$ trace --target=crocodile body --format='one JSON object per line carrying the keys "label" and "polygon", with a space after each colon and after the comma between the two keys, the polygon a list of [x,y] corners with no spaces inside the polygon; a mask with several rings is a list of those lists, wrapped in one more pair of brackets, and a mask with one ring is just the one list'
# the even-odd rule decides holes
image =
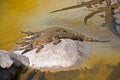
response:
{"label": "crocodile body", "polygon": [[[84,35],[79,32],[74,31],[67,29],[55,27],[51,28],[50,28],[37,32],[31,32],[34,34],[30,34],[30,32],[22,32],[28,35],[30,36],[28,37],[27,35],[24,39],[23,37],[23,42],[19,43],[17,43],[21,46],[17,49],[21,50],[25,50],[24,49],[26,50],[22,53],[26,53],[24,52],[29,51],[33,49],[37,48],[36,53],[38,53],[43,47],[46,43],[54,42],[52,43],[55,45],[57,45],[60,41],[60,39],[69,39],[83,41],[94,42],[98,41],[98,40],[88,37]],[[34,39],[33,37],[34,35]],[[35,36],[36,35],[38,36]]]}

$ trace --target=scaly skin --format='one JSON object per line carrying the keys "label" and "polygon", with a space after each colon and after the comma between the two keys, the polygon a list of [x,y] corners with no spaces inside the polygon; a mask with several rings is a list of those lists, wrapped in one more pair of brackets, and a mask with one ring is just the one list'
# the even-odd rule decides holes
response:
{"label": "scaly skin", "polygon": [[24,38],[21,39],[23,40],[27,40],[34,39],[46,33],[59,32],[64,32],[65,29],[64,28],[56,27],[50,27],[52,28],[48,28],[44,30],[37,32],[33,32],[29,31],[25,32],[21,31],[21,33],[28,35]]}
{"label": "scaly skin", "polygon": [[[54,27],[53,28],[49,28],[39,32],[31,32],[35,34],[31,34],[27,33],[28,36],[28,34],[32,36],[30,37],[25,37],[23,42],[19,43],[20,47],[17,49],[22,50],[26,49],[25,50],[23,53],[24,53],[33,49],[37,48],[36,53],[38,53],[43,47],[46,43],[54,42],[53,43],[54,45],[58,44],[60,41],[60,39],[69,39],[83,41],[93,42],[97,42],[99,41],[92,38],[86,36],[82,34],[81,33],[66,29],[62,28]],[[32,38],[31,37],[35,36],[33,35],[37,35],[36,37]]]}

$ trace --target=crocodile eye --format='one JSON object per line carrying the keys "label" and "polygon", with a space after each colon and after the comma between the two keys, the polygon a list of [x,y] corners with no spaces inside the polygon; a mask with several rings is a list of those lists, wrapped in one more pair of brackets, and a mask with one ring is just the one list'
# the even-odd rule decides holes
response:
{"label": "crocodile eye", "polygon": [[24,48],[27,46],[23,44],[19,47]]}
{"label": "crocodile eye", "polygon": [[31,35],[27,35],[26,38],[31,38],[33,36]]}
{"label": "crocodile eye", "polygon": [[63,32],[68,32],[65,30],[63,30]]}

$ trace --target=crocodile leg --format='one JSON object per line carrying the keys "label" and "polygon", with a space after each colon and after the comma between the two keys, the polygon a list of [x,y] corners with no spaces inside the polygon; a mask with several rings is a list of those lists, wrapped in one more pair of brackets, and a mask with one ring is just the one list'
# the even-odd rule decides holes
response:
{"label": "crocodile leg", "polygon": [[32,45],[28,42],[20,42],[15,44],[21,45],[19,46],[21,47],[14,49],[17,50],[25,50],[20,54],[23,54],[33,49]]}
{"label": "crocodile leg", "polygon": [[39,45],[39,47],[37,47],[36,53],[38,53],[44,46],[43,45]]}
{"label": "crocodile leg", "polygon": [[20,54],[23,54],[27,52],[33,50],[31,49],[27,49]]}
{"label": "crocodile leg", "polygon": [[60,41],[61,43],[61,41],[58,36],[53,36],[52,39],[54,45],[57,45]]}
{"label": "crocodile leg", "polygon": [[20,54],[23,54],[29,51],[33,50],[33,48],[31,44],[29,45],[25,45],[27,46],[23,49],[26,49]]}

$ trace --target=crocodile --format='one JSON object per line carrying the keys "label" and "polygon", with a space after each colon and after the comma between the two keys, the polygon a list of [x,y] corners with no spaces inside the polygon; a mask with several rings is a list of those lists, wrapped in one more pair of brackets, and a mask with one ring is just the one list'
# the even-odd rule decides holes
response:
{"label": "crocodile", "polygon": [[60,9],[52,11],[49,13],[53,13],[62,11],[74,9],[84,7],[91,8],[93,4],[94,5],[97,4],[102,4],[103,1],[106,1],[104,0],[88,0],[90,1],[82,2],[79,4],[67,7]]}
{"label": "crocodile", "polygon": [[84,17],[84,23],[87,24],[88,20],[96,14],[103,12],[105,12],[105,24],[111,31],[113,33],[118,37],[120,38],[120,33],[117,29],[118,24],[115,19],[114,16],[114,11],[115,9],[119,9],[120,12],[120,1],[118,0],[116,0],[116,2],[112,0],[92,0],[85,2],[81,2],[81,4],[76,4],[78,5],[71,6],[56,10],[49,12],[52,13],[53,13],[61,11],[69,10],[79,8],[87,6],[85,7],[89,8],[93,8],[90,6],[94,5],[95,6],[97,4],[101,4],[99,5],[104,4],[103,2],[107,3],[106,4],[106,6],[101,6],[97,7],[96,6],[97,10],[96,9],[94,10],[90,13]]}
{"label": "crocodile", "polygon": [[[22,54],[33,49],[37,48],[36,53],[37,53],[43,48],[46,43],[54,42],[52,43],[55,45],[56,45],[62,41],[59,39],[69,39],[81,41],[88,42],[99,42],[99,40],[94,39],[84,35],[79,32],[70,30],[68,29],[61,28],[56,27],[50,28],[37,32],[31,32],[35,34],[31,34],[28,32],[24,32],[24,34],[31,35],[31,37],[27,37],[27,36],[24,38],[22,42],[16,44],[18,44],[21,46],[17,48],[19,49],[17,50],[24,50],[22,53]],[[33,38],[34,35],[38,35],[37,36]]]}

